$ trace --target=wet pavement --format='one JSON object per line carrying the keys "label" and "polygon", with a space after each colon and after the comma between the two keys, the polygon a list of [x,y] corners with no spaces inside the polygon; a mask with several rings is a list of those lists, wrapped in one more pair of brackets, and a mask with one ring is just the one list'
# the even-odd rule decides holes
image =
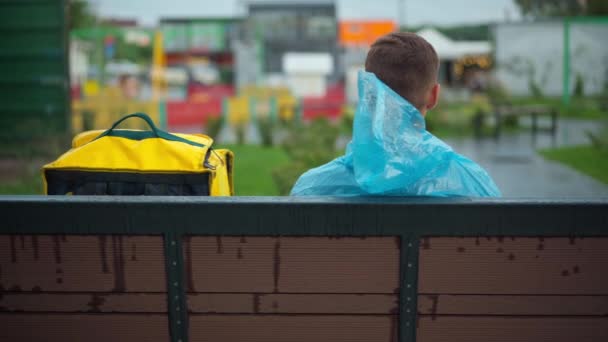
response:
{"label": "wet pavement", "polygon": [[[597,122],[589,121],[560,119],[557,134],[554,138],[547,132],[539,132],[534,138],[531,131],[526,130],[513,134],[504,134],[497,140],[490,137],[477,140],[473,138],[457,139],[446,139],[447,143],[451,145],[456,151],[472,159],[482,165],[491,175],[503,193],[503,197],[532,198],[608,198],[608,186],[563,164],[546,160],[535,151],[538,149],[588,144],[587,131],[598,131],[602,127]],[[539,120],[539,125],[548,127],[550,123]],[[530,123],[522,122],[524,126]]]}

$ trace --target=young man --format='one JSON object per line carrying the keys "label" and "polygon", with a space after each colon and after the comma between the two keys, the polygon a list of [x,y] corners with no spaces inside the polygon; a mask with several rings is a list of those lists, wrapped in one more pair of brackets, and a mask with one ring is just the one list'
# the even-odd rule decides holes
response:
{"label": "young man", "polygon": [[392,33],[378,39],[371,47],[366,59],[365,72],[359,72],[359,101],[354,121],[353,137],[344,155],[327,164],[308,171],[299,178],[291,192],[295,196],[318,195],[351,196],[378,195],[399,196],[449,196],[498,197],[501,193],[487,172],[474,162],[456,153],[446,144],[425,130],[424,115],[438,103],[440,86],[437,82],[439,60],[434,48],[422,38],[412,33]]}

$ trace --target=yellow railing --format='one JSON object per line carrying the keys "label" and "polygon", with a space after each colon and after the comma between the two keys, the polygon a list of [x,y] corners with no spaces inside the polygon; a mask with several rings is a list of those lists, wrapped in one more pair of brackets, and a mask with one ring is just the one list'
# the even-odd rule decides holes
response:
{"label": "yellow railing", "polygon": [[[160,112],[159,103],[151,101],[139,101],[111,98],[98,97],[84,100],[74,100],[72,103],[72,125],[73,133],[94,129],[107,129],[116,121],[124,115],[136,112],[142,112],[147,114],[160,126],[162,126]],[[122,128],[139,129],[146,129],[145,124],[140,121],[134,120],[130,121],[126,120],[121,126]]]}

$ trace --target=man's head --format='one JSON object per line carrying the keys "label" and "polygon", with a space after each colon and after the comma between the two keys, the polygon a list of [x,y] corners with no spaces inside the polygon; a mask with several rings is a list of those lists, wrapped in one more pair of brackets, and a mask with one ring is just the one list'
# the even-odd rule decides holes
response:
{"label": "man's head", "polygon": [[365,66],[366,71],[374,73],[377,77],[393,90],[414,105],[424,115],[437,104],[440,89],[437,79],[439,64],[438,57],[432,45],[421,37],[413,33],[395,32],[383,36],[373,43],[367,55]]}

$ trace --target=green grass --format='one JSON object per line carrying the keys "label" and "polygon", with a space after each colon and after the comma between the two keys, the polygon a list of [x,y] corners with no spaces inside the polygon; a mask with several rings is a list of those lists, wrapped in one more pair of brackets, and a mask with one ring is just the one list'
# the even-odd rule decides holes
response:
{"label": "green grass", "polygon": [[570,147],[554,149],[545,149],[538,152],[547,159],[559,162],[569,166],[598,180],[608,185],[608,151],[595,148],[591,146],[576,146],[574,147]]}
{"label": "green grass", "polygon": [[237,196],[274,196],[279,195],[279,191],[275,183],[271,172],[278,167],[287,164],[290,160],[286,153],[279,147],[265,147],[250,145],[220,145],[215,148],[227,148],[234,152],[235,156],[234,163],[234,171],[235,191]]}

